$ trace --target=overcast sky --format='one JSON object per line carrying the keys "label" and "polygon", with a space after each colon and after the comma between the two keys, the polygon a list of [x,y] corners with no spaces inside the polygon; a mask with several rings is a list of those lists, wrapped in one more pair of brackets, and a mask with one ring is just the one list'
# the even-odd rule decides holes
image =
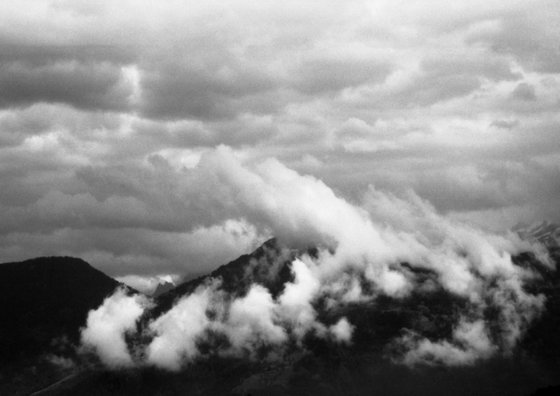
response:
{"label": "overcast sky", "polygon": [[1,0],[0,5],[0,261],[5,262],[41,255],[79,255],[113,276],[179,274],[204,271],[247,251],[268,236],[265,226],[247,215],[236,201],[236,180],[223,179],[225,163],[250,170],[273,157],[286,167],[321,180],[339,196],[359,206],[370,186],[397,194],[411,189],[443,214],[494,229],[507,228],[519,222],[560,219],[560,2],[552,0],[293,1],[182,1]]}

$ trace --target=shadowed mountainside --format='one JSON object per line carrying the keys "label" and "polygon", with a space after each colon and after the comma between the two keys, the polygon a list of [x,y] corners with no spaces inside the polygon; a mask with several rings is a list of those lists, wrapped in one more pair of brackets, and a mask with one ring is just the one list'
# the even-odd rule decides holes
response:
{"label": "shadowed mountainside", "polygon": [[[197,395],[301,395],[364,395],[368,394],[391,395],[425,394],[436,395],[527,395],[557,384],[556,375],[559,369],[560,346],[557,340],[560,332],[560,278],[557,272],[537,266],[541,279],[528,287],[547,296],[546,311],[533,325],[511,355],[499,356],[464,367],[427,366],[411,368],[393,363],[387,356],[391,351],[386,346],[405,329],[419,329],[428,337],[435,340],[448,337],[463,307],[463,301],[440,289],[428,294],[415,293],[404,299],[379,297],[369,303],[351,304],[333,311],[325,308],[326,301],[320,299],[313,304],[323,323],[330,324],[343,315],[356,326],[351,345],[343,345],[309,336],[280,361],[249,360],[209,354],[186,366],[177,374],[146,366],[118,371],[109,371],[98,365],[86,366],[68,371],[65,379],[49,387],[45,385],[37,395],[127,395],[146,394],[171,395],[187,393]],[[154,307],[146,313],[145,321],[169,310],[178,299],[191,293],[199,286],[215,280],[220,282],[220,288],[233,296],[244,296],[254,282],[266,286],[275,298],[283,291],[286,283],[293,280],[289,263],[304,252],[284,247],[273,238],[254,251],[218,268],[210,274],[184,283],[156,298]],[[528,254],[514,258],[517,266],[535,266],[535,258]],[[432,274],[418,270],[415,276],[429,278]],[[106,286],[109,294],[117,283],[113,281]],[[558,250],[551,250],[552,256],[558,262]],[[316,249],[307,249],[305,253],[316,256]]]}
{"label": "shadowed mountainside", "polygon": [[[219,279],[221,283],[221,289],[234,296],[242,296],[246,294],[252,284],[257,283],[266,287],[274,297],[281,293],[285,284],[293,279],[290,268],[290,264],[294,258],[303,253],[295,249],[289,249],[281,245],[274,237],[263,244],[250,254],[246,254],[220,267],[208,274],[188,281],[181,284],[169,291],[160,295],[156,299],[156,306],[152,312],[155,316],[170,309],[178,298],[190,294],[199,286],[212,279]],[[309,249],[306,253],[315,254],[315,249]]]}
{"label": "shadowed mountainside", "polygon": [[71,356],[75,353],[73,347],[79,343],[80,327],[85,325],[88,311],[95,308],[121,284],[80,259],[68,257],[43,257],[19,262],[0,264],[0,310],[2,317],[0,324],[0,394],[13,394],[2,386],[8,382],[18,383],[21,375],[21,386],[30,386],[24,372],[29,371],[48,370],[48,364],[42,360],[51,353]]}

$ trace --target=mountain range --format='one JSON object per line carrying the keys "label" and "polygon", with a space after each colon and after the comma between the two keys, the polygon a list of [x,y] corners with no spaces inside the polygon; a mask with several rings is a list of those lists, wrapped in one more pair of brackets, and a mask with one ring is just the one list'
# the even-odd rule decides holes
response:
{"label": "mountain range", "polygon": [[[179,372],[171,372],[150,366],[132,367],[116,370],[106,369],[96,357],[80,348],[80,329],[85,326],[88,312],[98,307],[119,287],[128,295],[137,295],[138,291],[125,287],[80,259],[65,257],[48,257],[0,265],[0,308],[4,318],[0,327],[0,394],[27,395],[79,395],[195,394],[199,395],[232,394],[244,395],[317,394],[325,395],[352,394],[404,395],[408,394],[455,395],[528,395],[542,388],[538,394],[553,394],[560,381],[557,375],[560,369],[560,278],[557,272],[535,264],[535,256],[523,254],[515,258],[516,265],[538,268],[539,279],[529,287],[546,296],[545,311],[530,327],[516,349],[509,354],[497,356],[469,366],[447,367],[436,365],[413,367],[397,364],[390,359],[391,341],[406,329],[418,330],[432,339],[445,339],[452,334],[457,316],[464,308],[464,302],[442,289],[431,293],[413,293],[405,298],[380,297],[371,302],[347,305],[334,311],[325,308],[327,301],[316,301],[315,308],[322,323],[332,323],[343,315],[355,328],[351,344],[342,344],[315,337],[306,337],[276,361],[211,354],[182,368]],[[200,286],[217,279],[221,291],[235,297],[245,297],[253,284],[263,285],[276,299],[295,278],[290,265],[296,257],[306,254],[312,257],[318,254],[315,248],[291,249],[272,238],[254,251],[220,267],[209,274],[186,282],[156,296],[138,324],[139,328],[168,311],[182,298],[195,292]],[[560,249],[548,244],[553,260],[560,262]],[[417,277],[429,277],[429,273],[410,267]],[[132,349],[138,340],[130,336],[127,341]],[[533,230],[535,235],[544,235],[542,228]]]}

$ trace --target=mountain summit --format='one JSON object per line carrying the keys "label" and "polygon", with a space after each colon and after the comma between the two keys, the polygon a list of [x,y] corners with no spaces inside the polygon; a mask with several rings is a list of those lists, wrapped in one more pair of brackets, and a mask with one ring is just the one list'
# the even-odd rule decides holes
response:
{"label": "mountain summit", "polygon": [[[305,252],[295,249],[291,249],[284,245],[277,238],[271,238],[251,253],[243,255],[207,274],[183,283],[167,292],[157,296],[156,311],[161,312],[168,311],[176,300],[191,293],[199,286],[212,279],[219,280],[221,289],[236,296],[244,296],[253,284],[260,284],[270,290],[273,296],[277,296],[287,282],[293,279],[289,265],[296,257]],[[307,252],[312,254],[315,250],[310,248]]]}

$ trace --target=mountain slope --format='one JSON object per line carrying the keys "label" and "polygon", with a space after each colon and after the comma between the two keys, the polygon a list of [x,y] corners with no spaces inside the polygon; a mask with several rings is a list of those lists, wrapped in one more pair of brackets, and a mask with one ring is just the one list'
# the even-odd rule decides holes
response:
{"label": "mountain slope", "polygon": [[[428,293],[415,293],[405,298],[379,297],[372,301],[347,305],[337,310],[328,309],[327,302],[319,299],[313,304],[322,322],[329,325],[343,314],[355,327],[351,345],[343,345],[315,337],[308,337],[298,346],[276,361],[227,356],[209,353],[183,367],[177,374],[149,366],[141,366],[119,371],[111,371],[98,366],[68,376],[66,380],[49,387],[44,386],[41,395],[104,394],[111,395],[156,394],[163,395],[186,394],[211,395],[217,394],[256,395],[287,394],[336,395],[343,394],[364,395],[373,393],[385,395],[427,394],[436,395],[527,395],[539,388],[557,384],[558,357],[560,353],[556,339],[559,331],[560,279],[557,272],[545,270],[540,265],[542,279],[532,286],[547,296],[547,311],[534,325],[518,348],[509,355],[499,355],[470,366],[456,367],[429,365],[413,368],[394,363],[386,346],[405,329],[417,331],[434,340],[449,338],[458,315],[465,309],[463,302],[441,288]],[[198,286],[219,280],[221,289],[234,296],[244,296],[252,284],[257,283],[267,288],[275,298],[282,294],[287,283],[295,280],[290,270],[292,260],[303,252],[282,246],[277,240],[272,239],[254,251],[218,268],[210,274],[184,283],[156,298],[154,308],[148,311],[149,319],[168,311],[179,299],[192,293]],[[531,254],[525,254],[515,259],[517,265],[530,267],[537,264]],[[433,274],[402,264],[421,281]],[[307,249],[305,253],[316,255],[315,249]],[[553,251],[553,257],[557,263],[559,256]]]}
{"label": "mountain slope", "polygon": [[[276,238],[267,241],[250,254],[246,254],[220,267],[208,274],[181,284],[167,292],[157,296],[154,315],[169,310],[177,299],[193,292],[198,286],[212,279],[221,280],[221,289],[235,296],[245,295],[252,284],[257,283],[266,287],[275,297],[283,290],[284,284],[292,280],[292,276],[289,266],[293,259],[302,252],[295,249],[290,249],[282,245]],[[313,254],[315,249],[308,249],[307,253]]]}
{"label": "mountain slope", "polygon": [[79,345],[80,327],[84,326],[89,310],[96,308],[121,284],[80,259],[68,257],[44,257],[18,262],[0,264],[0,314],[2,318],[0,322],[0,394],[25,394],[44,385],[57,380],[69,370],[72,363],[67,358],[75,355],[75,346]]}
{"label": "mountain slope", "polygon": [[0,264],[0,311],[5,318],[0,326],[0,364],[12,359],[42,352],[47,344],[56,338],[67,337],[71,341],[78,342],[79,328],[84,325],[88,311],[97,307],[120,283],[95,269],[83,260],[69,257],[44,257],[17,263]]}

